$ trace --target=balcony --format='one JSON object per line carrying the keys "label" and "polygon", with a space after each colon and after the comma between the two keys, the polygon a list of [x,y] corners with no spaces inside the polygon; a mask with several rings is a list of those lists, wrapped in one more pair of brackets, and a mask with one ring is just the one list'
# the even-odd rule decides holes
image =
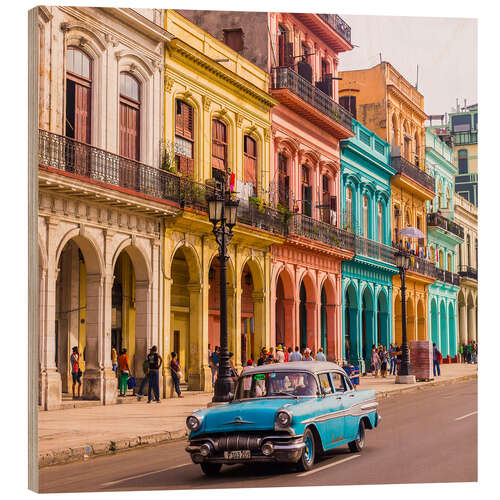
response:
{"label": "balcony", "polygon": [[453,133],[453,137],[454,145],[456,146],[460,145],[477,144],[477,131],[465,131],[463,132],[455,132]]}
{"label": "balcony", "polygon": [[354,234],[341,229],[322,221],[314,219],[303,214],[294,214],[289,225],[289,234],[299,235],[332,246],[338,247],[350,251],[354,251],[355,247],[354,242]]}
{"label": "balcony", "polygon": [[464,231],[462,227],[454,222],[448,219],[440,214],[436,213],[427,214],[427,223],[428,227],[438,227],[455,235],[459,237],[463,240],[464,238]]}
{"label": "balcony", "polygon": [[240,204],[238,208],[238,222],[272,233],[283,236],[287,231],[287,226],[284,215],[277,210],[267,206],[257,207],[254,203]]}
{"label": "balcony", "polygon": [[382,261],[386,263],[394,265],[394,250],[392,247],[384,245],[372,240],[356,235],[355,238],[355,253],[362,256],[369,257]]}
{"label": "balcony", "polygon": [[337,139],[345,139],[353,136],[352,127],[352,115],[342,106],[310,82],[288,67],[277,67],[272,69],[271,76],[271,94],[302,117],[314,123],[322,129],[328,129]]}
{"label": "balcony", "polygon": [[[418,273],[432,278],[436,278],[437,274],[435,264],[431,261],[424,258],[419,257],[408,251],[405,251],[410,259],[410,263],[408,271]],[[394,253],[401,251],[397,244],[393,243]]]}
{"label": "balcony", "polygon": [[460,284],[459,275],[450,271],[445,270],[438,268],[436,268],[436,275],[438,280],[447,283],[458,286],[460,286]]}
{"label": "balcony", "polygon": [[39,165],[55,169],[97,184],[103,184],[113,189],[124,190],[158,199],[179,203],[180,197],[180,177],[170,172],[146,165],[141,163],[77,141],[73,139],[48,132],[43,130],[39,130]]}
{"label": "balcony", "polygon": [[351,42],[351,28],[341,17],[336,14],[322,14],[300,13],[294,13],[293,15],[300,20],[302,24],[310,30],[321,40],[331,48],[338,52],[342,52],[348,50],[352,50],[353,46]]}
{"label": "balcony", "polygon": [[393,156],[391,159],[391,166],[395,169],[398,174],[404,175],[410,178],[429,191],[435,194],[435,181],[433,177],[424,171],[420,169],[411,163],[403,157],[399,156]]}
{"label": "balcony", "polygon": [[477,280],[478,276],[477,275],[477,269],[470,266],[468,266],[462,265],[464,266],[460,266],[459,271],[458,273],[460,277],[473,279]]}
{"label": "balcony", "polygon": [[350,44],[351,44],[351,29],[349,25],[337,14],[317,14],[321,18]]}

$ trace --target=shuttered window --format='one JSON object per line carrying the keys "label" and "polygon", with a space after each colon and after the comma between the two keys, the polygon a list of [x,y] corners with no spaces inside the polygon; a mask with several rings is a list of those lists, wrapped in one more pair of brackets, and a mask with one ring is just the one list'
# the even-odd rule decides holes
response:
{"label": "shuttered window", "polygon": [[140,158],[139,144],[140,134],[140,86],[138,81],[128,73],[120,73],[120,155],[138,161]]}
{"label": "shuttered window", "polygon": [[252,183],[253,187],[253,195],[256,196],[257,194],[257,142],[251,137],[245,134],[244,139],[244,183]]}
{"label": "shuttered window", "polygon": [[302,165],[302,170],[301,168],[302,176],[302,211],[306,216],[312,217],[312,187],[310,184],[310,170],[306,165]]}
{"label": "shuttered window", "polygon": [[383,243],[383,228],[384,230],[383,223],[383,208],[382,203],[379,202],[377,206],[377,210],[378,228],[378,239],[379,243]]}
{"label": "shuttered window", "polygon": [[286,156],[279,152],[278,157],[278,203],[284,207],[289,208],[289,194],[290,184],[288,172],[288,160]]}
{"label": "shuttered window", "polygon": [[190,176],[194,175],[194,115],[193,108],[186,103],[180,100],[176,100],[175,131],[174,149],[177,169],[179,173]]}
{"label": "shuttered window", "polygon": [[365,194],[363,197],[363,236],[368,239],[369,223],[369,205],[368,198]]}
{"label": "shuttered window", "polygon": [[213,118],[212,123],[212,167],[218,170],[225,171],[227,167],[227,126],[221,121]]}

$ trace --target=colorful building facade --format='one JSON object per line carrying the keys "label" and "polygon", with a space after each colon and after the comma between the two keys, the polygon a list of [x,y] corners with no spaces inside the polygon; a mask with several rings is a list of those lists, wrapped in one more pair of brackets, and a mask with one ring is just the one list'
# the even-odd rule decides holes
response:
{"label": "colorful building facade", "polygon": [[284,244],[272,246],[271,303],[271,342],[317,349],[322,345],[329,359],[342,360],[341,313],[341,262],[354,256],[354,235],[341,230],[338,203],[340,192],[340,140],[353,136],[351,116],[338,102],[338,53],[352,49],[349,26],[337,15],[203,11],[180,11],[204,29],[252,60],[271,76],[270,94],[280,103],[271,110],[272,131],[269,194],[272,204],[284,213],[288,221],[288,233]]}
{"label": "colorful building facade", "polygon": [[363,373],[370,365],[371,345],[389,345],[393,339],[392,322],[392,297],[393,277],[398,271],[394,264],[394,256],[391,244],[391,177],[396,173],[390,164],[390,146],[357,121],[353,120],[354,137],[343,141],[341,145],[341,196],[342,226],[355,234],[355,259],[342,262],[342,306],[343,358],[349,362],[361,366]]}
{"label": "colorful building facade", "polygon": [[428,245],[431,260],[435,263],[437,270],[437,280],[429,286],[429,317],[430,339],[435,342],[444,358],[455,358],[458,346],[458,321],[457,296],[459,289],[459,277],[456,266],[456,247],[465,241],[463,228],[454,221],[454,181],[457,169],[453,163],[453,150],[432,131],[428,129],[425,136],[426,154],[425,158],[427,171],[434,177],[436,195],[433,201],[427,203],[427,223]]}
{"label": "colorful building facade", "polygon": [[[401,244],[413,252],[406,281],[407,332],[409,341],[428,338],[428,286],[435,281],[435,266],[426,255],[426,203],[434,198],[434,179],[425,170],[425,132],[424,123],[427,117],[424,111],[424,98],[389,62],[383,62],[369,69],[340,72],[340,100],[353,114],[363,124],[391,145],[391,166],[397,171],[391,180],[391,226],[393,231],[392,240],[394,244]],[[395,342],[401,344],[401,322],[402,318],[401,303],[400,276],[395,274],[393,278],[393,329]],[[401,238],[398,232],[405,227],[417,227],[425,236],[420,240]]]}

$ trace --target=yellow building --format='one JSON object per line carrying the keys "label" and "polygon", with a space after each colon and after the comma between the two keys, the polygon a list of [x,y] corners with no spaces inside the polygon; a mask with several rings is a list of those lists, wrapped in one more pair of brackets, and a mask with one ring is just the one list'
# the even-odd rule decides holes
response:
{"label": "yellow building", "polygon": [[[428,285],[434,282],[435,271],[431,263],[427,260],[426,243],[427,238],[426,219],[426,201],[434,198],[434,179],[425,172],[425,130],[424,123],[427,117],[424,111],[424,98],[389,62],[383,62],[369,69],[340,72],[341,78],[339,92],[341,104],[352,112],[355,118],[391,144],[391,163],[397,173],[391,181],[393,243],[400,242],[398,230],[409,226],[419,228],[426,237],[420,241],[403,239],[402,243],[411,247],[415,252],[406,280],[407,316],[408,340],[419,339],[428,339]],[[401,343],[401,296],[399,275],[394,275],[393,281],[394,341]]]}
{"label": "yellow building", "polygon": [[[219,344],[219,304],[217,247],[206,211],[205,193],[210,189],[205,183],[209,178],[235,173],[235,190],[240,198],[239,217],[229,249],[228,276],[228,309],[229,347],[238,368],[251,356],[257,358],[261,347],[270,343],[270,245],[283,242],[284,226],[283,215],[266,205],[266,189],[269,185],[270,143],[270,108],[277,103],[268,93],[269,81],[268,74],[173,10],[165,10],[165,28],[174,38],[166,44],[164,83],[164,146],[163,167],[180,175],[183,201],[177,215],[165,219],[163,270],[164,304],[163,353],[178,352],[184,381],[190,390],[211,390],[212,378],[208,361],[208,350]],[[171,357],[165,355],[163,386],[168,397],[171,393],[168,364]]]}

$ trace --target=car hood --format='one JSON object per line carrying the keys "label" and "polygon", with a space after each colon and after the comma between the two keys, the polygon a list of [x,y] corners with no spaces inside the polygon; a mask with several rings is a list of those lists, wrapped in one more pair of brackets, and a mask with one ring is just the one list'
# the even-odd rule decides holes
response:
{"label": "car hood", "polygon": [[202,427],[196,432],[191,435],[200,434],[222,432],[235,432],[255,430],[273,430],[277,411],[281,408],[295,405],[297,401],[285,398],[260,399],[236,401],[227,404],[213,407],[197,411],[196,413],[203,416]]}

